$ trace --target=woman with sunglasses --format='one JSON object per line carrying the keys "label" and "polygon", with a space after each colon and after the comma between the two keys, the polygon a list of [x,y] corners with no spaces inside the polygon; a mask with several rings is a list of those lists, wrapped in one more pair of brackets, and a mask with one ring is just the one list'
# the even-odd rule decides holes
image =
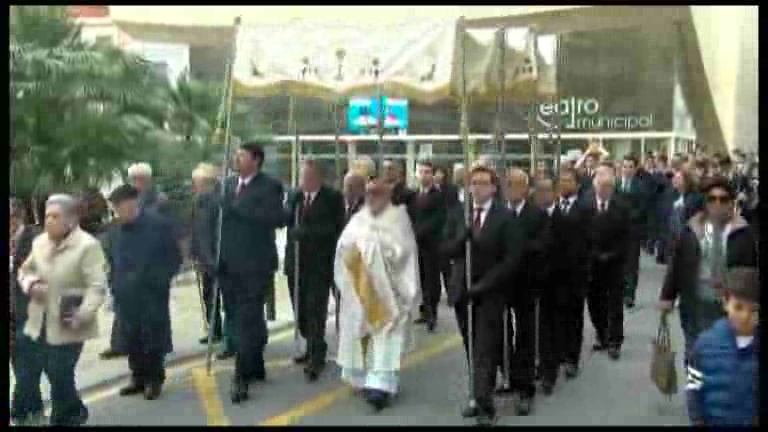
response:
{"label": "woman with sunglasses", "polygon": [[757,245],[754,231],[735,210],[736,191],[726,177],[713,177],[707,180],[701,190],[705,198],[704,210],[690,219],[675,243],[660,297],[660,308],[663,314],[669,313],[673,308],[674,303],[679,297],[680,303],[681,324],[684,333],[686,348],[686,358],[699,333],[707,329],[716,321],[724,316],[724,310],[722,304],[722,280],[727,270],[736,267],[757,267]]}

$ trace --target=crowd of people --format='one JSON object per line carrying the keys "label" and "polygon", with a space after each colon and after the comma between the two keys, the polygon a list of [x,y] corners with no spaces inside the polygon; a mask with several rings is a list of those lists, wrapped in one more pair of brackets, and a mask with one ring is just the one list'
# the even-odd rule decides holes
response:
{"label": "crowd of people", "polygon": [[[752,375],[757,373],[754,329],[757,306],[758,202],[756,170],[738,155],[736,162],[721,156],[647,154],[642,161],[631,154],[613,162],[591,146],[579,160],[568,160],[554,173],[541,163],[530,173],[518,166],[497,170],[489,158],[450,170],[427,161],[417,162],[416,188],[409,188],[402,164],[384,160],[379,177],[369,162],[352,163],[339,191],[326,184],[323,167],[311,159],[302,163],[299,188],[286,194],[280,181],[263,172],[264,150],[258,143],[246,143],[236,151],[236,174],[219,184],[217,167],[201,163],[192,176],[195,198],[189,252],[197,273],[214,343],[222,342],[219,359],[234,358],[235,370],[230,392],[232,403],[245,403],[253,384],[266,380],[264,350],[269,338],[266,325],[279,261],[275,230],[288,228],[284,265],[298,332],[307,345],[294,359],[311,383],[324,372],[329,349],[325,336],[330,296],[337,304],[341,379],[355,388],[377,411],[386,407],[400,390],[400,358],[413,347],[414,323],[435,333],[442,292],[454,311],[468,361],[471,387],[469,400],[461,415],[489,425],[497,418],[493,395],[514,392],[517,415],[531,414],[537,393],[552,394],[562,371],[566,380],[577,379],[581,363],[585,304],[596,336],[592,349],[619,361],[624,340],[624,312],[635,308],[642,250],[668,267],[658,306],[664,315],[672,311],[677,301],[686,342],[690,412],[695,424],[751,423],[754,415]],[[128,171],[132,183],[117,187],[108,198],[115,216],[111,224],[103,224],[107,201],[91,190],[79,196],[55,195],[47,199],[43,229],[24,224],[23,208],[11,200],[12,364],[16,380],[11,414],[18,424],[39,424],[42,417],[40,378],[44,371],[52,385],[52,425],[81,425],[89,414],[76,391],[74,371],[84,343],[98,334],[95,313],[109,296],[115,313],[110,349],[101,358],[127,356],[132,378],[119,394],[159,398],[165,378],[164,356],[173,350],[170,320],[170,286],[183,261],[176,225],[165,209],[164,197],[151,186],[151,167],[136,163]],[[726,337],[747,357],[725,354]],[[723,370],[715,356],[725,357],[732,370]],[[739,397],[735,405],[722,398]]]}

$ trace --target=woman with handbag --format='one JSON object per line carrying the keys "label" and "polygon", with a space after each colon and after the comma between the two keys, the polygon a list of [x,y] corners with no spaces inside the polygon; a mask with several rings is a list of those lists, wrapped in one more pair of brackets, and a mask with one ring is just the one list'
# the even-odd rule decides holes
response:
{"label": "woman with handbag", "polygon": [[28,259],[19,267],[18,280],[21,290],[28,299],[27,319],[16,340],[15,376],[17,385],[14,394],[16,424],[36,425],[41,423],[43,407],[40,389],[41,374],[45,372],[51,386],[52,412],[51,425],[74,426],[85,424],[89,414],[79,395],[75,383],[75,369],[86,340],[98,337],[97,312],[104,300],[106,285],[105,267],[106,263],[100,242],[78,227],[78,201],[69,195],[52,195],[46,202],[44,233],[34,240]]}

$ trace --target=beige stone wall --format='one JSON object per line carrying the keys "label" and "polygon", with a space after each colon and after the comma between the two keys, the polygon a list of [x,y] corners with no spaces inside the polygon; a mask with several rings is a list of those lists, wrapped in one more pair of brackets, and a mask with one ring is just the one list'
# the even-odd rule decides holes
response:
{"label": "beige stone wall", "polygon": [[712,99],[727,147],[731,150],[738,148],[756,151],[757,147],[758,84],[758,31],[757,6],[692,6],[691,10],[699,47]]}

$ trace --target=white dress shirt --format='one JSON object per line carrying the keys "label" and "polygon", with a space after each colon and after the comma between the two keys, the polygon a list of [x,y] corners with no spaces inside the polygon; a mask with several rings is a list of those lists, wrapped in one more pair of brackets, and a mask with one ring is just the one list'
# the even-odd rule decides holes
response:
{"label": "white dress shirt", "polygon": [[245,187],[247,187],[250,182],[254,177],[256,175],[252,175],[246,178],[240,177],[239,176],[238,183],[238,190],[242,191]]}
{"label": "white dress shirt", "polygon": [[561,198],[561,199],[560,203],[561,209],[565,203],[564,213],[569,213],[574,203],[577,198],[575,194],[571,196],[566,198]]}
{"label": "white dress shirt", "polygon": [[554,202],[553,202],[550,206],[546,208],[548,215],[549,216],[551,217],[556,206]]}
{"label": "white dress shirt", "polygon": [[610,207],[610,200],[604,200],[598,197],[596,197],[597,204],[597,208],[598,212],[600,212],[604,202],[605,204],[604,211],[607,211]]}
{"label": "white dress shirt", "polygon": [[[521,202],[514,206],[514,209],[513,207],[516,216],[519,216],[521,212],[523,207],[525,206],[526,200],[522,200]],[[510,208],[512,208],[513,203],[510,203]]]}

